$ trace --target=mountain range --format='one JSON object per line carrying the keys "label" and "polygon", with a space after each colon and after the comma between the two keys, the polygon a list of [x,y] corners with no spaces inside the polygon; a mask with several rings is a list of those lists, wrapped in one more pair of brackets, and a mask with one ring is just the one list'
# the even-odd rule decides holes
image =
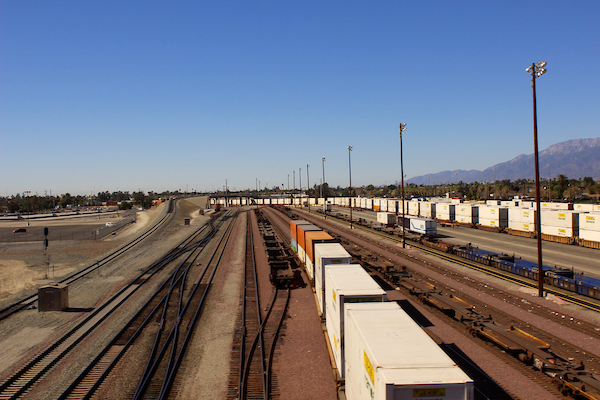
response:
{"label": "mountain range", "polygon": [[[539,153],[540,179],[554,178],[561,174],[565,175],[571,179],[590,177],[600,181],[600,138],[592,139],[575,139],[552,145]],[[462,181],[466,183],[476,182],[490,182],[508,179],[512,181],[520,179],[535,179],[534,160],[534,154],[521,154],[512,160],[494,165],[482,171],[478,170],[458,170],[446,171],[409,178],[406,183],[422,184],[426,185],[457,182]]]}

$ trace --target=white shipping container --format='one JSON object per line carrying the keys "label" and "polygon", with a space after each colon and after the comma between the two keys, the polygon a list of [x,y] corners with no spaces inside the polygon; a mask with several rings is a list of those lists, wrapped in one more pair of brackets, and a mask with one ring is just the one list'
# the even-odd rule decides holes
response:
{"label": "white shipping container", "polygon": [[508,227],[509,229],[518,230],[516,231],[534,232],[535,230],[535,223],[530,223],[516,222],[509,220]]}
{"label": "white shipping container", "polygon": [[594,210],[594,204],[573,204],[573,209],[574,211],[583,212],[593,212]]}
{"label": "white shipping container", "polygon": [[409,316],[393,301],[383,303],[346,304],[345,323],[345,376],[346,396],[348,400],[371,399],[375,400],[420,399],[469,400],[473,399],[473,382]]}
{"label": "white shipping container", "polygon": [[385,199],[381,199],[380,204],[380,211],[387,212],[389,207],[389,200]]}
{"label": "white shipping container", "polygon": [[341,244],[337,243],[318,243],[314,245],[314,267],[315,271],[314,284],[318,307],[324,319],[326,312],[324,305],[325,305],[325,265],[347,264],[351,264],[352,258],[349,253],[345,250]]}
{"label": "white shipping container", "polygon": [[600,205],[594,205],[593,212],[600,212]]}
{"label": "white shipping container", "polygon": [[562,237],[572,238],[578,235],[576,231],[578,231],[571,228],[548,225],[544,225],[543,222],[541,228],[541,233],[544,234]]}
{"label": "white shipping container", "polygon": [[568,203],[554,202],[542,202],[541,205],[541,209],[566,210],[572,210],[572,204]]}
{"label": "white shipping container", "polygon": [[523,223],[534,224],[536,216],[537,211],[531,208],[510,208],[509,211],[509,228],[511,223]]}
{"label": "white shipping container", "polygon": [[502,221],[497,219],[485,218],[479,217],[479,225],[486,226],[486,227],[505,228],[509,225],[507,221]]}
{"label": "white shipping container", "polygon": [[474,224],[478,223],[478,220],[473,220],[475,219],[471,216],[467,216],[460,215],[456,216],[455,215],[455,220],[460,223],[470,224]]}
{"label": "white shipping container", "polygon": [[395,213],[383,212],[378,212],[377,215],[377,222],[378,222],[386,226],[391,226],[396,224],[397,222],[397,217]]}
{"label": "white shipping container", "polygon": [[582,239],[593,241],[600,242],[600,231],[596,230],[592,230],[582,229],[580,227],[579,232],[579,238]]}
{"label": "white shipping container", "polygon": [[429,202],[420,202],[419,209],[419,216],[429,218],[435,218],[435,213],[436,207],[435,203]]}
{"label": "white shipping container", "polygon": [[398,201],[396,200],[387,200],[387,211],[396,213],[397,211],[397,207]]}
{"label": "white shipping container", "polygon": [[547,225],[559,227],[564,227],[573,229],[577,229],[579,225],[579,215],[577,212],[568,210],[554,210],[542,209],[541,213],[541,217],[542,225]]}
{"label": "white shipping container", "polygon": [[491,219],[499,221],[503,221],[508,222],[508,209],[503,207],[495,206],[483,206],[479,207],[479,211],[478,211],[480,219]]}
{"label": "white shipping container", "polygon": [[[579,226],[580,232],[581,230],[594,231],[600,231],[600,213],[579,213]],[[579,235],[581,236],[581,231]]]}
{"label": "white shipping container", "polygon": [[[410,201],[409,204],[409,209],[408,214],[414,215],[418,216],[420,211],[420,202],[416,201]],[[399,204],[400,209],[401,208],[401,204]]]}
{"label": "white shipping container", "polygon": [[436,219],[447,221],[454,221],[455,219],[455,205],[451,204],[437,204],[435,210],[436,208]]}
{"label": "white shipping container", "polygon": [[502,203],[501,202],[500,200],[487,200],[486,203],[486,205],[491,206],[498,206]]}
{"label": "white shipping container", "polygon": [[383,302],[387,300],[386,293],[378,284],[364,269],[360,264],[350,264],[348,265],[328,265],[326,268],[326,297],[325,301],[327,313],[326,325],[328,337],[334,357],[339,376],[343,379],[345,374],[344,367],[345,358],[344,351],[344,325],[345,317],[344,313],[346,304],[370,302]]}

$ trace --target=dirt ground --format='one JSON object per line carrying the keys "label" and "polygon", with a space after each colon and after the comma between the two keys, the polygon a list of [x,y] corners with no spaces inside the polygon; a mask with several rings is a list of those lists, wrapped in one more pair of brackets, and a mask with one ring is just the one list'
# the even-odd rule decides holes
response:
{"label": "dirt ground", "polygon": [[[139,235],[149,228],[165,213],[166,203],[138,213],[137,221],[120,230],[114,235],[98,241],[57,241],[50,244],[48,251],[51,257],[50,279],[44,276],[43,257],[40,261],[40,243],[0,243],[0,306],[5,306],[37,292],[37,287],[58,281],[64,276],[88,266]],[[93,308],[117,291],[139,273],[140,269],[158,259],[178,243],[194,229],[205,223],[208,217],[199,214],[197,205],[187,201],[179,201],[170,223],[119,258],[108,263],[92,276],[80,280],[69,286],[69,307],[76,309]],[[0,322],[0,382],[16,369],[22,361],[30,359],[55,338],[78,322],[87,313],[75,312],[51,312],[41,313],[34,309],[22,311]],[[184,226],[184,218],[190,218],[191,226]]]}
{"label": "dirt ground", "polygon": [[[0,307],[7,305],[13,301],[34,293],[38,287],[55,282],[89,265],[133,238],[149,226],[149,222],[154,221],[166,205],[159,205],[146,211],[138,212],[136,223],[130,224],[119,231],[117,235],[110,236],[102,240],[60,241],[50,241],[45,258],[43,244],[39,242],[0,243]],[[54,221],[32,221],[30,225],[54,225],[67,224],[72,225],[76,223],[86,225],[98,222],[94,220],[79,218]],[[45,268],[46,257],[49,261],[49,268]]]}

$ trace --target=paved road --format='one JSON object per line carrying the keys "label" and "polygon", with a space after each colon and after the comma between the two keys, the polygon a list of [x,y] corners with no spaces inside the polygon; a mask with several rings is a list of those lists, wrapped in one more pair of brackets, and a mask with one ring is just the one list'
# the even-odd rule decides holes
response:
{"label": "paved road", "polygon": [[[438,225],[438,237],[442,240],[456,244],[463,245],[469,243],[473,245],[490,251],[511,254],[533,262],[537,262],[537,240],[533,239],[461,227],[451,228],[443,228]],[[542,256],[544,265],[556,265],[570,268],[574,267],[576,271],[582,271],[586,273],[600,276],[600,250],[551,242],[542,241]],[[353,211],[353,219],[363,218],[368,221],[376,221],[376,212],[368,211]],[[333,206],[331,211],[349,214],[349,209],[342,207]]]}

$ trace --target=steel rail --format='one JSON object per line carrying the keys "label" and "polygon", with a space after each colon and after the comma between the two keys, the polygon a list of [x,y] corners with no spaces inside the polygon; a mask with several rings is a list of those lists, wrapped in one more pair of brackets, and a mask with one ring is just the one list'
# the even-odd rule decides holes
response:
{"label": "steel rail", "polygon": [[189,342],[194,332],[194,328],[199,318],[205,304],[206,297],[208,294],[224,253],[233,231],[239,213],[236,212],[235,218],[232,222],[223,248],[217,260],[202,296],[189,326],[182,344],[172,365],[168,370],[168,375],[163,383],[159,399],[163,400],[168,397],[170,391],[176,377],[176,374],[182,361]]}
{"label": "steel rail", "polygon": [[[178,326],[182,322],[184,313],[188,308],[194,298],[194,296],[200,286],[200,284],[213,260],[221,248],[221,253],[218,258],[216,264],[213,268],[213,272],[205,289],[202,297],[200,301],[200,307],[202,306],[209,288],[210,288],[210,283],[227,244],[237,217],[237,212],[234,219],[230,223],[225,233],[221,238],[213,254],[208,262],[206,267],[197,281],[192,292],[189,297],[181,313],[177,317],[174,326]],[[172,341],[177,329],[173,328],[170,331],[163,345],[153,361],[148,373],[139,383],[133,398],[140,399],[144,394],[150,385],[152,377],[154,376],[168,348],[168,344]],[[171,377],[172,367],[171,367],[171,371],[167,370],[163,379],[163,388],[165,380]],[[197,318],[199,315],[198,310],[191,321],[188,335],[191,328],[196,324],[193,318]],[[225,239],[225,246],[221,246]],[[188,345],[186,340],[185,345]],[[173,380],[175,375],[172,375]],[[161,387],[161,394],[163,390]]]}
{"label": "steel rail", "polygon": [[[94,359],[80,374],[75,380],[61,395],[59,399],[73,398],[72,393],[85,390],[85,394],[75,398],[87,399],[91,398],[123,356],[149,323],[154,320],[154,316],[167,299],[167,293],[163,294],[157,301],[157,295],[164,291],[172,276],[176,275],[180,272],[177,268],[156,290],[154,295],[147,300],[146,302]],[[153,302],[157,302],[153,307],[148,316],[144,319],[140,325],[119,351],[105,368],[101,375],[90,385],[86,388],[78,388],[96,366],[103,358],[121,339],[140,316],[151,306]],[[198,243],[203,244],[212,237],[213,227]],[[196,238],[200,232],[204,230],[205,226],[201,229],[190,237]],[[183,241],[188,242],[182,249],[189,249],[189,238]],[[168,257],[169,262],[177,257]],[[182,255],[179,251],[177,256]]]}

